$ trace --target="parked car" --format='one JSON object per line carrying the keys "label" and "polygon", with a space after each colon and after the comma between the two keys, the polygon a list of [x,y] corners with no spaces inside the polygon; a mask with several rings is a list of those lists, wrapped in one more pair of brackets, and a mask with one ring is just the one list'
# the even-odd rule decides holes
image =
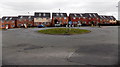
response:
{"label": "parked car", "polygon": [[38,28],[42,28],[46,26],[43,25],[38,25]]}

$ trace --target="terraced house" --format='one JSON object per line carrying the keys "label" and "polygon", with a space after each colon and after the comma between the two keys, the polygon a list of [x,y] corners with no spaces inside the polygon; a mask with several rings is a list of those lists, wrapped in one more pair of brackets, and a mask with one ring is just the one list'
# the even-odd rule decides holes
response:
{"label": "terraced house", "polygon": [[100,19],[98,18],[100,18],[98,14],[96,13],[85,13],[85,16],[87,20],[87,23],[85,24],[90,25],[92,24],[97,25],[99,22],[100,24]]}
{"label": "terraced house", "polygon": [[17,22],[17,26],[18,28],[23,27],[25,26],[30,27],[34,26],[34,21],[33,20],[34,16],[30,16],[20,15],[22,16],[18,16]]}
{"label": "terraced house", "polygon": [[79,14],[81,13],[70,13],[69,16],[69,21],[72,21],[72,25],[76,26],[80,24],[85,24],[87,20],[86,21],[85,17],[83,13]]}
{"label": "terraced house", "polygon": [[116,24],[117,22],[115,17],[114,16],[110,16],[100,15],[100,22],[103,24]]}
{"label": "terraced house", "polygon": [[66,26],[68,23],[68,18],[67,13],[52,13],[52,26]]}
{"label": "terraced house", "polygon": [[70,21],[74,22],[73,23],[74,26],[75,24],[75,26],[80,24],[87,25],[91,25],[92,23],[96,24],[99,23],[99,15],[96,13],[70,13],[69,16]]}
{"label": "terraced house", "polygon": [[109,22],[111,24],[116,24],[117,22],[116,18],[113,16],[108,16]]}
{"label": "terraced house", "polygon": [[34,26],[44,25],[45,26],[51,26],[51,19],[50,18],[51,14],[50,13],[40,12],[35,12],[34,19]]}
{"label": "terraced house", "polygon": [[16,20],[17,22],[17,17],[4,16],[3,18],[2,16],[1,24],[1,28],[15,28]]}

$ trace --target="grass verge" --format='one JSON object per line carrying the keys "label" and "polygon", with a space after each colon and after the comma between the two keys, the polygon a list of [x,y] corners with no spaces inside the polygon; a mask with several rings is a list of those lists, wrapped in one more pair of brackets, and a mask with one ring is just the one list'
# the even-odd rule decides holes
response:
{"label": "grass verge", "polygon": [[58,35],[69,35],[78,34],[82,34],[92,32],[89,30],[81,29],[69,28],[52,28],[54,29],[50,29],[40,30],[37,32],[47,34]]}

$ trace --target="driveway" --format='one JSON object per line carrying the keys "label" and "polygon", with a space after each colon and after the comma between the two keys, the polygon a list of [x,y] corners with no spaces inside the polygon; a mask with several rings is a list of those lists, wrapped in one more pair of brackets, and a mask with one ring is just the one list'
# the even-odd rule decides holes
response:
{"label": "driveway", "polygon": [[[44,28],[31,28],[25,29],[21,28],[17,29],[11,29],[4,31],[2,31],[2,35],[3,55],[3,65],[112,65],[117,64],[118,54],[118,27],[114,27],[114,26],[112,27],[104,27],[100,28],[96,27],[80,27],[81,30],[82,29],[87,29],[92,31],[91,33],[76,35],[51,35],[38,33],[37,30],[46,29]],[[78,28],[80,28],[79,27],[75,27]]]}

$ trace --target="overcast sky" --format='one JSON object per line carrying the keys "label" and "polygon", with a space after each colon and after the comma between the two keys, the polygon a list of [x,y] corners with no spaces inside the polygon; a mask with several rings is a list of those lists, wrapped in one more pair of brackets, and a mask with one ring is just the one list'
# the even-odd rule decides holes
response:
{"label": "overcast sky", "polygon": [[1,0],[0,3],[0,17],[5,16],[12,16],[23,15],[27,15],[29,11],[30,15],[34,15],[34,12],[59,12],[59,9],[61,9],[60,12],[73,13],[96,13],[96,12],[101,15],[112,15],[116,17],[117,19],[118,17],[118,8],[116,7],[118,4],[118,3],[120,0],[98,0],[100,1],[96,0]]}

